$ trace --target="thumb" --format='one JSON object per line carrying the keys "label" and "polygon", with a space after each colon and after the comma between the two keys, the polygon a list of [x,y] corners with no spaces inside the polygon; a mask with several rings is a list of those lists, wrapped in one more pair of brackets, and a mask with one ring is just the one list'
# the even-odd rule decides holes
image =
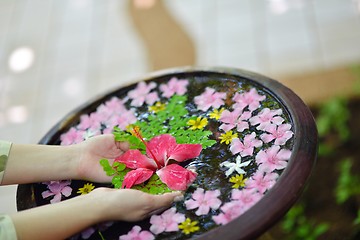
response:
{"label": "thumb", "polygon": [[182,192],[176,191],[177,192],[166,193],[162,195],[153,195],[153,199],[152,210],[148,215],[149,216],[156,214],[158,214],[169,208],[174,201],[180,201],[183,199],[183,195]]}

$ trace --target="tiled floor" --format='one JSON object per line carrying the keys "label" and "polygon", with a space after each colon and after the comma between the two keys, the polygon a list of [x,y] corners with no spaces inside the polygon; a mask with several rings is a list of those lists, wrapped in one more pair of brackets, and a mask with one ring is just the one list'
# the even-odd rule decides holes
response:
{"label": "tiled floor", "polygon": [[[32,0],[0,0],[0,138],[19,143],[35,143],[59,120],[71,110],[97,95],[133,80],[153,70],[144,39],[140,37],[133,23],[134,16],[129,12],[131,1],[118,1],[54,0],[50,1]],[[276,78],[287,75],[326,70],[359,62],[360,58],[360,0],[168,0],[163,2],[165,6],[192,41],[195,51],[195,63],[200,66],[209,65],[238,67],[258,72]],[[8,213],[15,212],[15,194],[16,186],[0,187],[0,212]],[[9,59],[15,51],[24,47],[30,50],[30,55],[21,55],[12,68],[9,65]],[[26,57],[31,57],[32,52],[34,57],[29,68],[21,70],[26,64]],[[152,9],[139,9],[136,14],[141,14]],[[175,59],[177,54],[175,49],[169,60]]]}

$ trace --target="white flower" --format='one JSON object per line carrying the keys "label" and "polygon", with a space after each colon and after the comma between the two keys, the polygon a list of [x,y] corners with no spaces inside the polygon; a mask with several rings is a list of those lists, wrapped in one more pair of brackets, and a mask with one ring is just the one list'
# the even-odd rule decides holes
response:
{"label": "white flower", "polygon": [[229,168],[225,173],[226,177],[230,176],[235,170],[238,174],[243,174],[247,173],[241,168],[248,166],[250,164],[251,160],[241,163],[241,158],[239,155],[236,159],[236,163],[231,163],[233,162],[226,161],[220,164],[220,167],[226,166],[225,167]]}

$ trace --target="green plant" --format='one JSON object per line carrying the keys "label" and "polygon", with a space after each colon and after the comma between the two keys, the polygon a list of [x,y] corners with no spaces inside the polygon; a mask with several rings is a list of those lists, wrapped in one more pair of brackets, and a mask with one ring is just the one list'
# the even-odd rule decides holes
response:
{"label": "green plant", "polygon": [[320,107],[318,115],[316,119],[317,126],[320,139],[319,150],[319,156],[325,156],[333,153],[335,147],[337,142],[343,143],[349,139],[350,133],[348,122],[350,116],[350,112],[348,108],[348,100],[340,97],[336,97],[326,102]]}
{"label": "green plant", "polygon": [[325,223],[317,223],[313,220],[309,220],[304,214],[305,208],[303,204],[297,204],[292,207],[283,220],[281,224],[282,229],[287,235],[287,239],[296,240],[302,240],[304,239],[309,240],[313,240],[317,239],[320,235],[324,234],[329,228],[329,224]]}
{"label": "green plant", "polygon": [[339,165],[340,174],[338,179],[336,188],[335,193],[336,200],[338,204],[344,203],[344,202],[350,198],[350,197],[355,196],[360,194],[360,177],[351,173],[352,161],[352,159],[348,158],[341,160],[341,161]]}

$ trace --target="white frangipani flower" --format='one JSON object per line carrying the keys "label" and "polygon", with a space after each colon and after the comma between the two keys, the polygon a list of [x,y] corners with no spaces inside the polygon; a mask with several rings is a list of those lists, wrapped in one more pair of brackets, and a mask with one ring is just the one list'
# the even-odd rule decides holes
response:
{"label": "white frangipani flower", "polygon": [[247,161],[242,163],[241,161],[241,157],[240,155],[236,158],[236,162],[235,163],[228,161],[226,161],[220,164],[220,167],[226,166],[225,167],[229,168],[228,169],[225,173],[226,177],[228,177],[235,171],[239,174],[243,174],[247,173],[241,168],[248,166],[250,164],[251,160]]}

